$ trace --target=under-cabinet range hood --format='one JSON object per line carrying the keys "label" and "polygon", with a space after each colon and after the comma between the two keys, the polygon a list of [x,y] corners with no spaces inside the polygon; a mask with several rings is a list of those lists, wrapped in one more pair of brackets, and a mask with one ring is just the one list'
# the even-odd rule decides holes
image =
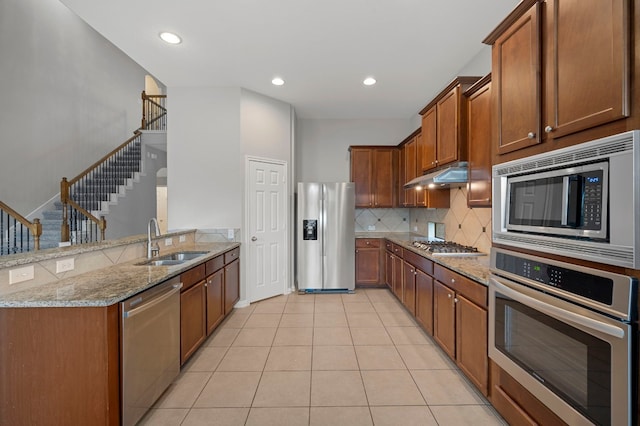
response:
{"label": "under-cabinet range hood", "polygon": [[446,188],[453,184],[466,184],[468,179],[468,162],[458,162],[438,170],[418,177],[410,181],[403,186],[406,189],[415,188],[419,186],[423,188]]}

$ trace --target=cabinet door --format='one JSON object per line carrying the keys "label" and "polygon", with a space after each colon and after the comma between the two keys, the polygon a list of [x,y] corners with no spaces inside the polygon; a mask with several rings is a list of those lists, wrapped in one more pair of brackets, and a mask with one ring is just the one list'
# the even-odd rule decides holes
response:
{"label": "cabinet door", "polygon": [[459,142],[460,116],[460,112],[459,108],[460,102],[460,87],[456,86],[437,103],[437,146],[436,150],[437,156],[437,165],[439,166],[453,162],[458,159]]}
{"label": "cabinet door", "polygon": [[382,148],[373,150],[374,166],[371,172],[372,173],[374,200],[374,207],[383,208],[390,208],[394,206],[395,181],[394,176],[394,149]]}
{"label": "cabinet door", "polygon": [[224,269],[220,269],[207,278],[206,287],[207,305],[207,335],[211,334],[224,317],[224,304],[223,293],[224,273]]}
{"label": "cabinet door", "polygon": [[404,274],[403,280],[404,286],[404,291],[402,300],[404,304],[411,313],[415,316],[415,289],[416,285],[415,281],[416,271],[414,266],[405,261],[403,262]]}
{"label": "cabinet door", "polygon": [[430,335],[433,335],[433,278],[418,268],[415,282],[416,290],[416,303],[415,315],[417,320]]}
{"label": "cabinet door", "polygon": [[468,97],[468,152],[469,174],[468,197],[467,202],[469,207],[491,207],[491,201],[492,142],[491,117],[491,82],[489,81],[481,88]]}
{"label": "cabinet door", "polygon": [[205,281],[200,281],[187,290],[181,293],[180,297],[181,301],[181,365],[185,363],[191,355],[195,352],[205,339],[207,334],[206,327],[206,296]]}
{"label": "cabinet door", "polygon": [[356,260],[356,285],[375,285],[379,284],[381,275],[380,264],[380,250],[377,248],[357,248],[355,256]]}
{"label": "cabinet door", "polygon": [[236,260],[225,266],[224,281],[224,311],[225,315],[232,311],[235,303],[239,300],[240,282],[239,260]]}
{"label": "cabinet door", "polygon": [[394,273],[393,282],[393,291],[397,298],[402,301],[403,299],[403,261],[402,257],[394,256],[393,261],[393,269]]}
{"label": "cabinet door", "polygon": [[565,0],[547,0],[545,11],[545,67],[546,113],[543,130],[555,138],[628,116],[629,110],[628,26],[629,19],[626,0],[582,0],[578,2]]}
{"label": "cabinet door", "polygon": [[421,167],[423,172],[436,167],[437,128],[437,123],[436,119],[437,115],[436,110],[437,112],[436,106],[432,106],[422,117],[421,125],[422,145]]}
{"label": "cabinet door", "polygon": [[492,51],[492,74],[497,130],[497,154],[503,154],[542,142],[538,131],[541,125],[540,114],[541,108],[540,95],[541,91],[540,70],[540,39],[539,16],[540,4],[536,3],[530,10],[521,17],[505,32],[494,43]]}
{"label": "cabinet door", "polygon": [[460,368],[467,376],[481,391],[486,396],[488,392],[488,351],[487,347],[488,335],[488,317],[487,310],[473,303],[461,295],[457,295],[456,300],[456,359]]}
{"label": "cabinet door", "polygon": [[372,207],[372,191],[373,191],[371,178],[372,172],[372,164],[373,160],[372,155],[372,150],[364,148],[351,148],[351,181],[355,183],[355,204],[356,208],[367,208]]}
{"label": "cabinet door", "polygon": [[[405,144],[405,162],[404,166],[405,168],[404,181],[400,183],[403,184],[410,181],[416,177],[416,143],[415,138]],[[412,189],[405,190],[405,201],[404,205],[407,207],[412,207],[416,205],[416,191]]]}
{"label": "cabinet door", "polygon": [[398,201],[397,205],[401,207],[405,206],[407,201],[406,198],[408,192],[404,189],[403,185],[406,183],[404,180],[406,173],[406,144],[399,147],[398,172],[398,178],[397,187]]}
{"label": "cabinet door", "polygon": [[388,251],[385,251],[385,282],[389,289],[393,290],[393,276],[394,272],[393,265],[393,259],[394,257],[392,253]]}
{"label": "cabinet door", "polygon": [[454,291],[437,281],[434,281],[434,339],[439,343],[443,350],[449,354],[455,360],[455,303],[454,301],[455,295]]}

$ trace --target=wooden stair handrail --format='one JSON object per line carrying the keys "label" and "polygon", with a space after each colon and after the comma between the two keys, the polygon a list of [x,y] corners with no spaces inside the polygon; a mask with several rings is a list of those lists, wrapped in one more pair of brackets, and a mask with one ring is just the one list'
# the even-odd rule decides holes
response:
{"label": "wooden stair handrail", "polygon": [[5,211],[23,225],[28,228],[33,236],[34,240],[34,250],[40,250],[40,238],[42,234],[42,226],[39,218],[34,218],[33,223],[18,213],[10,207],[4,202],[0,201],[0,209]]}
{"label": "wooden stair handrail", "polygon": [[[141,130],[148,129],[149,126],[163,117],[166,116],[166,107],[159,103],[154,101],[153,99],[166,99],[167,95],[147,95],[145,91],[143,90],[141,95],[142,99],[142,111]],[[147,116],[146,101],[162,110],[162,113],[157,116],[149,121],[147,121]]]}
{"label": "wooden stair handrail", "polygon": [[[122,149],[128,144],[141,134],[140,128],[134,131],[134,135],[130,138],[97,161],[78,175],[72,179],[68,181],[68,186],[72,185],[79,181],[80,179],[88,174],[105,161],[112,156],[118,151]],[[61,196],[62,198],[62,191]]]}

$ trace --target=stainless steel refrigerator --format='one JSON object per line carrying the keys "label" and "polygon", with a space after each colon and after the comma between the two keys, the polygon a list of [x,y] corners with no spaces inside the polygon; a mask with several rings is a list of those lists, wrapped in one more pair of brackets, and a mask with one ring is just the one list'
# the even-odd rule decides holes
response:
{"label": "stainless steel refrigerator", "polygon": [[353,291],[355,286],[355,183],[298,183],[297,194],[296,267],[297,285],[298,291],[313,292],[330,292]]}

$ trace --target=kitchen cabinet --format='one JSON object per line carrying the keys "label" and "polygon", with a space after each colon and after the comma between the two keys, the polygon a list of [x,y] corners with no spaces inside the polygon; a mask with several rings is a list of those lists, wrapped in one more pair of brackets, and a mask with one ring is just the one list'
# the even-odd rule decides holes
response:
{"label": "kitchen cabinet", "polygon": [[488,349],[487,345],[488,337],[487,289],[486,287],[437,264],[434,267],[433,303],[434,321],[433,337],[450,357],[455,360],[459,367],[484,395],[488,395]]}
{"label": "kitchen cabinet", "polygon": [[393,244],[389,241],[385,239],[385,282],[387,286],[390,290],[393,290],[393,279],[394,275],[393,262],[394,257],[393,252]]}
{"label": "kitchen cabinet", "polygon": [[416,288],[415,277],[417,274],[416,269],[413,265],[406,261],[403,261],[403,297],[401,301],[409,311],[415,316],[415,300]]}
{"label": "kitchen cabinet", "polygon": [[[408,250],[404,251],[403,268],[403,297],[402,301],[406,308],[416,317],[419,307],[426,320],[426,311],[432,308],[424,306],[427,296],[424,292],[425,290],[423,282],[428,275],[432,274],[433,266],[433,262]],[[421,298],[420,303],[420,307],[418,300],[419,296]],[[418,294],[419,289],[424,293]]]}
{"label": "kitchen cabinet", "polygon": [[433,292],[434,282],[431,276],[419,269],[417,269],[417,274],[415,278],[416,295],[415,304],[415,315],[416,319],[423,329],[431,335],[433,335]]}
{"label": "kitchen cabinet", "polygon": [[239,253],[240,249],[236,248],[224,254],[225,267],[224,282],[224,311],[225,315],[229,314],[233,309],[233,307],[240,297],[240,268]]}
{"label": "kitchen cabinet", "polygon": [[468,180],[467,203],[469,207],[491,207],[492,173],[492,137],[491,114],[491,75],[489,74],[468,89],[464,94],[468,100],[467,104],[468,112],[467,116],[468,122]]}
{"label": "kitchen cabinet", "polygon": [[397,147],[376,147],[353,146],[349,148],[351,155],[351,181],[355,183],[356,208],[389,208],[394,207],[396,190],[395,191],[396,178]]}
{"label": "kitchen cabinet", "polygon": [[422,119],[422,132],[423,136],[421,153],[423,157],[419,162],[425,172],[454,162],[467,160],[467,116],[466,98],[462,96],[463,92],[481,77],[460,76],[453,81],[424,108],[420,112]]}
{"label": "kitchen cabinet", "polygon": [[234,305],[239,299],[239,248],[235,248],[216,257],[181,274],[181,280],[183,284],[181,295],[181,366],[189,359],[222,321],[226,315],[232,311]]}
{"label": "kitchen cabinet", "polygon": [[[630,22],[629,2],[625,0],[587,0],[583,1],[557,0],[536,1],[525,0],[483,42],[492,45],[493,111],[495,118],[496,163],[502,162],[586,141],[595,138],[587,134],[560,141],[564,137],[630,116],[629,26]],[[607,134],[625,130],[615,126]],[[597,137],[607,136],[600,133]]]}
{"label": "kitchen cabinet", "polygon": [[355,258],[356,260],[356,269],[355,273],[357,286],[376,286],[385,284],[385,266],[384,249],[382,239],[361,238],[357,238],[355,242],[356,252]]}
{"label": "kitchen cabinet", "polygon": [[206,321],[206,306],[207,298],[205,284],[205,264],[203,263],[181,274],[181,280],[183,285],[180,297],[181,313],[180,329],[181,343],[181,365],[183,365],[205,340],[207,334]]}
{"label": "kitchen cabinet", "polygon": [[393,255],[392,262],[393,266],[392,291],[401,302],[403,299],[404,287],[403,276],[404,278],[403,257],[403,248],[393,243]]}

